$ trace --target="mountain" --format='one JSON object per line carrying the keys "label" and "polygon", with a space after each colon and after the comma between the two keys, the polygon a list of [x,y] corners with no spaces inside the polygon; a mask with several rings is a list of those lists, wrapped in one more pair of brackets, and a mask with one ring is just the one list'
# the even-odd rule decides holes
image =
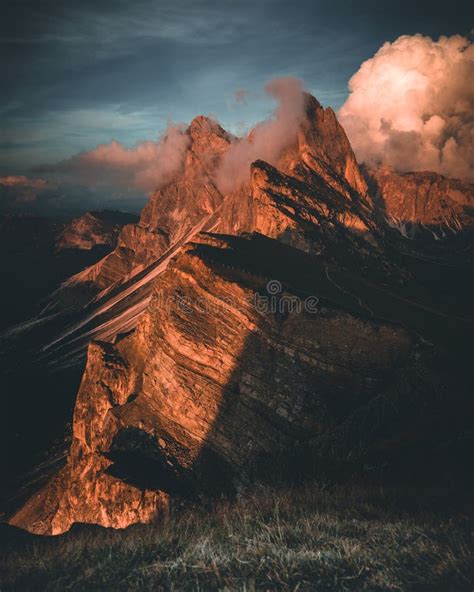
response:
{"label": "mountain", "polygon": [[48,218],[22,214],[5,214],[0,216],[0,240],[1,252],[0,257],[4,284],[7,288],[2,297],[3,305],[0,326],[5,328],[28,318],[38,311],[42,299],[47,297],[55,287],[68,278],[71,274],[88,267],[102,258],[115,247],[119,230],[124,224],[135,220],[135,216],[118,212],[90,212],[72,221],[59,218]]}
{"label": "mountain", "polygon": [[[229,193],[218,189],[217,172],[229,149],[239,141],[210,119],[198,116],[188,127],[189,143],[182,172],[167,186],[152,194],[137,223],[123,226],[113,252],[70,279],[51,297],[49,310],[40,318],[41,330],[36,333],[38,363],[52,374],[60,369],[79,368],[88,353],[76,399],[67,462],[13,514],[9,522],[38,533],[61,533],[78,521],[117,527],[151,520],[177,498],[233,491],[248,480],[308,474],[328,466],[352,472],[383,466],[399,479],[458,470],[445,461],[456,449],[461,465],[469,430],[465,411],[469,400],[466,356],[469,332],[469,268],[470,188],[428,173],[404,174],[362,170],[333,111],[322,107],[315,98],[305,94],[305,115],[294,138],[275,162],[253,161],[247,181]],[[430,231],[409,238],[399,221],[422,225]],[[409,207],[412,186],[418,187],[415,207]],[[429,218],[431,200],[437,204]],[[450,411],[452,422],[442,421]]]}
{"label": "mountain", "polygon": [[97,247],[104,247],[111,250],[116,247],[118,235],[123,226],[133,222],[137,219],[134,215],[126,213],[113,211],[104,210],[100,211],[87,212],[81,216],[73,219],[62,231],[56,239],[56,247],[57,251],[72,249],[86,250],[89,251]]}
{"label": "mountain", "polygon": [[122,279],[129,274],[144,268],[158,258],[190,231],[207,215],[213,212],[222,203],[223,197],[215,186],[211,178],[213,166],[211,162],[230,146],[231,137],[218,124],[207,118],[201,116],[192,121],[187,131],[190,142],[186,155],[182,174],[175,182],[152,194],[148,202],[142,211],[138,223],[126,225],[121,231],[117,246],[110,255],[88,270],[71,280],[67,287],[80,284],[90,285],[93,291],[101,290]]}
{"label": "mountain", "polygon": [[448,179],[436,173],[429,172],[401,173],[383,167],[377,170],[369,171],[368,176],[379,204],[391,224],[400,228],[401,232],[406,232],[407,228],[419,226],[430,229],[436,237],[442,237],[450,233],[455,233],[472,226],[474,202],[474,186],[455,179]]}
{"label": "mountain", "polygon": [[[259,176],[257,165],[253,166],[250,183],[225,199],[213,179],[221,157],[235,139],[213,120],[200,116],[192,121],[187,131],[190,140],[184,163],[183,172],[175,182],[152,194],[137,224],[125,226],[120,234],[117,247],[109,256],[90,269],[71,280],[67,287],[80,284],[91,285],[92,290],[101,290],[150,264],[199,226],[206,216],[211,216],[223,205],[216,227],[233,234],[245,231],[261,231],[253,218],[259,214],[251,211],[255,204],[254,193],[258,190]],[[297,179],[311,184],[311,175],[315,173],[329,186],[347,196],[359,190],[365,194],[368,188],[360,172],[346,136],[331,109],[323,109],[313,96],[306,95],[306,122],[300,128],[296,145],[289,147],[280,159],[280,167],[283,172],[293,173]],[[364,223],[360,221],[354,222],[364,228]]]}

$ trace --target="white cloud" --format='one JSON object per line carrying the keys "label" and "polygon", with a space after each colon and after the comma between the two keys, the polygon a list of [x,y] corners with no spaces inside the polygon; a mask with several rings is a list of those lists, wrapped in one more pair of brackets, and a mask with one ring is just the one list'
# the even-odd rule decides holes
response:
{"label": "white cloud", "polygon": [[340,110],[339,118],[347,133],[359,160],[370,164],[385,163],[401,171],[416,170],[432,170],[448,176],[474,181],[474,46],[467,38],[457,35],[450,37],[440,37],[438,42],[418,34],[413,36],[402,36],[392,43],[386,42],[372,58],[364,62],[349,82],[350,95]]}

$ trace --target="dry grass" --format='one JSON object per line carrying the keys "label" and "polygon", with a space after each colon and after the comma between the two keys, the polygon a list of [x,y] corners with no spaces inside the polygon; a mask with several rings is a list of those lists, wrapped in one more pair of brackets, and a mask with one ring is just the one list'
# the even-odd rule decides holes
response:
{"label": "dry grass", "polygon": [[308,484],[290,488],[253,487],[232,501],[224,500],[215,503],[211,508],[195,507],[176,508],[169,517],[155,524],[134,526],[122,532],[79,525],[64,536],[51,538],[17,537],[16,543],[4,548],[0,562],[2,592],[13,590],[89,590],[180,590],[206,591],[219,590],[282,590],[295,591],[410,590],[437,591],[472,590],[471,524],[466,514],[459,512],[408,510],[399,495],[385,491],[368,492],[361,489]]}

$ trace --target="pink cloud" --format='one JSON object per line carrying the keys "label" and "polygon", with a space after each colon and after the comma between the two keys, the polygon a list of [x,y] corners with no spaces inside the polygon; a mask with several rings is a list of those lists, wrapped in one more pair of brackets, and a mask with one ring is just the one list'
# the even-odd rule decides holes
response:
{"label": "pink cloud", "polygon": [[53,174],[58,177],[93,187],[116,186],[124,188],[134,188],[141,191],[152,191],[169,182],[182,168],[186,151],[190,141],[188,136],[181,125],[169,126],[163,137],[157,141],[144,141],[131,148],[127,148],[120,143],[114,140],[107,144],[100,145],[94,149],[74,156],[56,165],[49,165],[38,168],[41,172]]}
{"label": "pink cloud", "polygon": [[382,162],[402,171],[430,170],[474,182],[474,45],[466,38],[458,35],[440,37],[438,42],[418,34],[413,36],[402,36],[392,43],[386,42],[372,58],[364,62],[349,82],[350,95],[340,110],[339,118],[347,133],[359,160],[374,165]]}
{"label": "pink cloud", "polygon": [[236,102],[243,104],[246,104],[247,102],[248,91],[241,89],[236,91],[235,91],[234,95]]}
{"label": "pink cloud", "polygon": [[245,138],[235,141],[224,155],[216,176],[216,181],[220,190],[225,193],[235,189],[248,178],[251,162],[260,159],[275,165],[285,148],[296,142],[298,127],[304,117],[304,99],[302,82],[292,77],[281,77],[273,80],[265,86],[266,93],[275,98],[278,102],[277,108],[271,118],[256,125]]}

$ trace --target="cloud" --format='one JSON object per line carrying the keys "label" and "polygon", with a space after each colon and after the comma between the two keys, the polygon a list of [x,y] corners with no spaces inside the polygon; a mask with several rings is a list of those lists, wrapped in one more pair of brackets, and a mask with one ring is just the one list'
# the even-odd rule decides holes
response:
{"label": "cloud", "polygon": [[22,175],[8,175],[0,178],[0,214],[10,213],[45,216],[43,215],[66,216],[80,214],[87,210],[102,209],[116,209],[134,212],[138,211],[144,204],[146,200],[142,194],[126,189],[122,190],[106,188],[89,187],[65,181],[59,182],[41,178],[29,177]]}
{"label": "cloud", "polygon": [[304,99],[302,82],[292,77],[281,77],[273,80],[265,86],[265,91],[278,101],[277,109],[271,118],[256,125],[245,138],[235,141],[224,155],[216,176],[216,181],[220,190],[225,193],[235,189],[248,178],[251,163],[259,158],[271,164],[275,164],[285,149],[296,141],[298,127],[304,116]]}
{"label": "cloud", "polygon": [[234,96],[237,103],[246,104],[247,104],[247,99],[248,91],[247,91],[243,89],[240,89],[235,91]]}
{"label": "cloud", "polygon": [[170,126],[159,141],[142,141],[132,148],[127,148],[117,141],[112,141],[58,163],[38,166],[31,172],[42,177],[10,176],[0,177],[0,212],[7,211],[35,214],[70,214],[98,208],[121,209],[135,211],[145,204],[145,193],[161,187],[172,180],[182,169],[186,152],[190,139],[181,125]]}
{"label": "cloud", "polygon": [[98,145],[95,149],[81,153],[57,164],[40,166],[35,168],[35,172],[48,175],[60,180],[82,184],[87,187],[101,188],[112,187],[135,190],[146,192],[154,190],[168,183],[182,168],[186,150],[189,144],[189,137],[181,125],[169,126],[163,138],[158,141],[144,141],[131,148],[127,148],[115,140],[107,144]]}
{"label": "cloud", "polygon": [[14,188],[15,187],[21,187],[26,189],[39,190],[47,188],[52,184],[45,179],[37,178],[29,178],[23,175],[10,175],[8,176],[0,177],[0,185],[4,187]]}
{"label": "cloud", "polygon": [[44,179],[38,178],[31,178],[21,175],[10,175],[8,176],[0,177],[0,211],[17,210],[26,210],[35,208],[39,197],[47,194],[52,190],[56,189],[56,185]]}
{"label": "cloud", "polygon": [[365,62],[349,81],[350,95],[339,111],[339,118],[347,133],[359,160],[372,165],[383,163],[402,171],[431,170],[449,176],[474,182],[474,45],[466,38],[459,35],[440,37],[438,42],[418,34],[413,36],[402,36],[392,43],[386,42],[373,57]]}

